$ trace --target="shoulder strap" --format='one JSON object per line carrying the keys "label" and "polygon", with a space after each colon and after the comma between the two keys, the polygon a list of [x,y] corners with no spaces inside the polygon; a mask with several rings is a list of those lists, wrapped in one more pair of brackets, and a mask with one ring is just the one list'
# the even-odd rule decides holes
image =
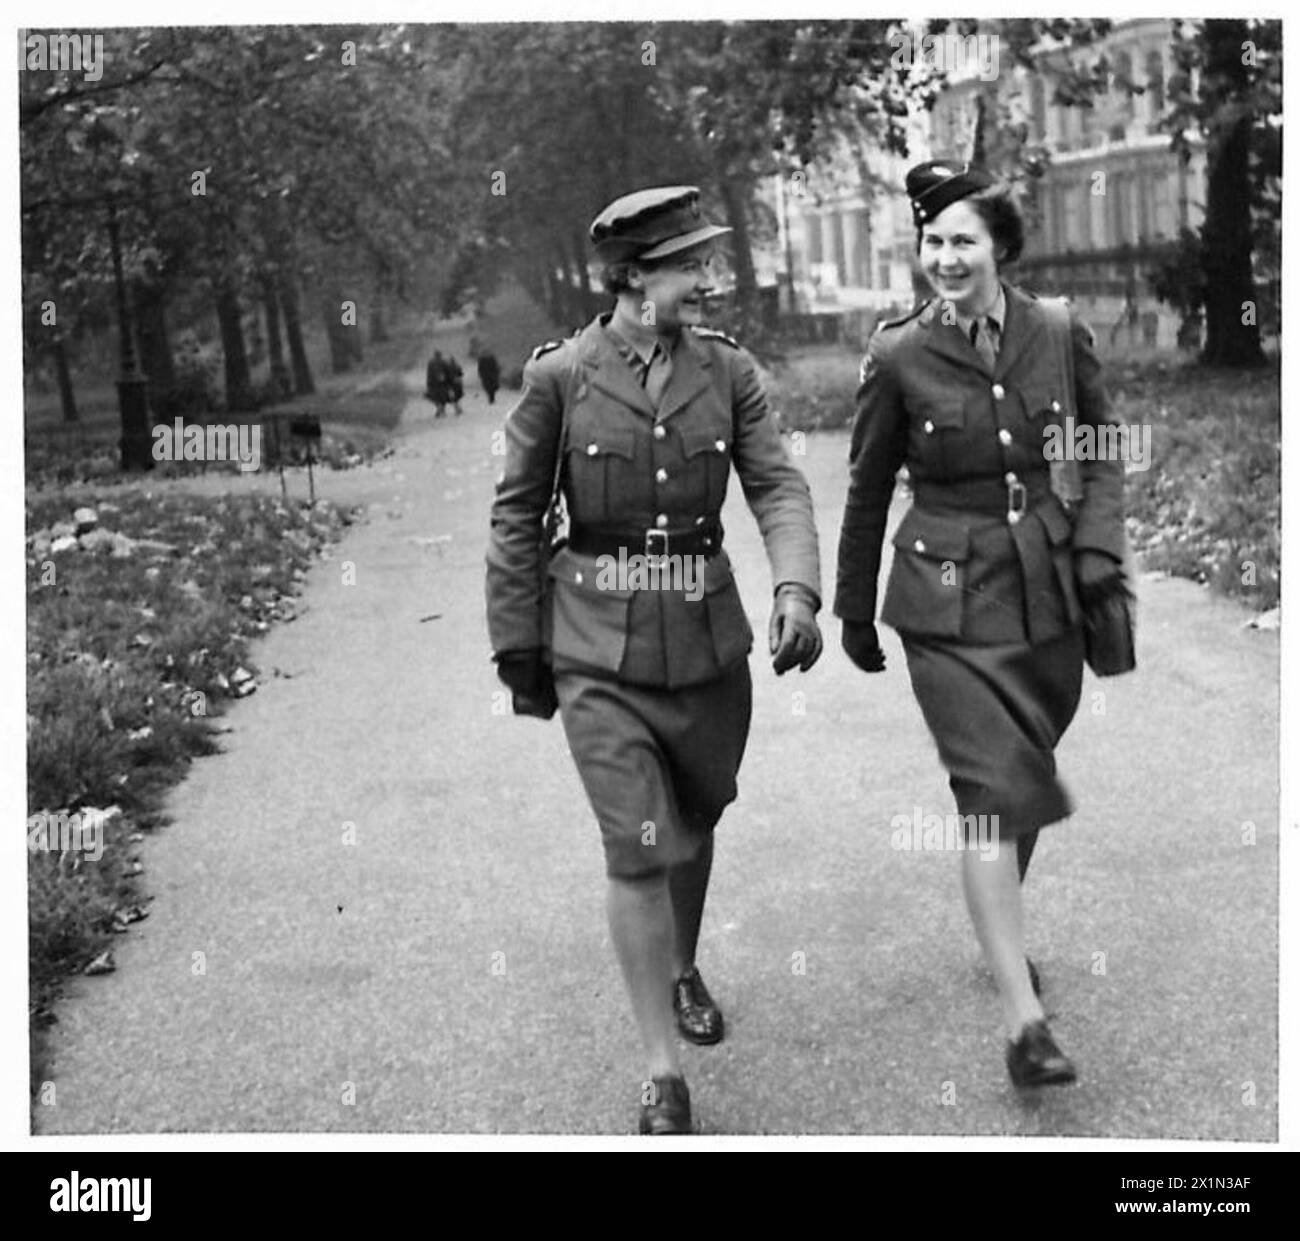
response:
{"label": "shoulder strap", "polygon": [[[1047,317],[1056,353],[1059,370],[1064,379],[1069,400],[1068,413],[1078,418],[1078,403],[1074,362],[1074,348],[1068,300],[1064,298],[1041,298],[1037,302]],[[1051,488],[1071,516],[1085,496],[1078,462],[1072,455],[1062,460],[1052,460],[1049,464]]]}
{"label": "shoulder strap", "polygon": [[544,530],[543,537],[544,549],[548,550],[555,541],[557,533],[563,521],[563,507],[561,486],[567,439],[569,409],[575,393],[580,356],[580,351],[575,344],[566,372],[566,380],[561,404],[560,425],[557,438],[550,499],[543,522]]}

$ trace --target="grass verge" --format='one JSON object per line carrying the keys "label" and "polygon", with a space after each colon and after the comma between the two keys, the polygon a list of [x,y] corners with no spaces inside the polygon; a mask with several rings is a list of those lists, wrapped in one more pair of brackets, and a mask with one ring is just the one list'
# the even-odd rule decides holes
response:
{"label": "grass verge", "polygon": [[[123,489],[77,501],[96,510],[100,533],[70,545],[71,504],[58,491],[30,493],[27,506],[27,675],[29,991],[33,1091],[47,1075],[44,1033],[51,1022],[61,980],[96,963],[110,949],[115,935],[148,912],[137,883],[142,868],[133,848],[164,821],[163,799],[194,758],[218,749],[218,720],[229,701],[255,691],[257,670],[248,643],[277,620],[294,620],[300,584],[313,560],[353,519],[352,512],[330,505],[290,506],[268,496],[206,497]],[[68,831],[69,816],[100,825],[93,834]]]}

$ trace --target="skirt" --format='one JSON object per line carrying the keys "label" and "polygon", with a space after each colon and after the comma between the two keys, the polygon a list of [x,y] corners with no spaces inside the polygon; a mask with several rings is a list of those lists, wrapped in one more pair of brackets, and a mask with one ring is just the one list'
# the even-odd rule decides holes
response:
{"label": "skirt", "polygon": [[740,660],[722,676],[704,683],[670,690],[626,684],[610,678],[567,670],[556,672],[556,689],[568,744],[601,831],[608,875],[623,878],[645,877],[694,858],[737,792],[736,778],[747,741],[752,711],[752,684],[747,660]]}
{"label": "skirt", "polygon": [[1076,713],[1082,689],[1083,635],[1077,628],[1041,644],[972,645],[952,640],[901,634],[914,693],[938,749],[961,815],[988,815],[1000,838],[1019,836],[1066,817],[1074,810],[1072,800],[1057,776],[1054,749]]}

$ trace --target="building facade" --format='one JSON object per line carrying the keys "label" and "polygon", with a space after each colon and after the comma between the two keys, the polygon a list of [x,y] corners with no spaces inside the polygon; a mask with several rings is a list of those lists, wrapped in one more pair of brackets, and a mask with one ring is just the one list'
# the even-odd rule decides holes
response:
{"label": "building facade", "polygon": [[955,74],[929,113],[915,121],[910,159],[870,154],[867,185],[854,186],[842,167],[834,171],[839,188],[801,197],[780,186],[787,220],[796,307],[807,314],[870,308],[881,311],[913,302],[915,239],[902,179],[907,165],[928,158],[970,159],[982,94],[984,102],[986,150],[1002,150],[993,117],[1002,114],[1024,129],[1024,147],[1044,149],[1048,162],[1026,203],[1030,226],[1027,247],[1011,278],[1039,292],[1070,295],[1104,338],[1172,346],[1177,331],[1178,315],[1154,299],[1144,274],[1171,249],[1182,227],[1198,227],[1203,219],[1205,152],[1198,135],[1191,140],[1192,159],[1186,166],[1170,149],[1170,136],[1158,126],[1167,109],[1166,85],[1174,68],[1169,19],[1122,21],[1091,52],[1104,54],[1113,71],[1112,88],[1094,99],[1092,108],[1054,103],[1053,66],[1060,53],[1043,52],[1033,73],[1019,66],[1001,71],[993,82]]}

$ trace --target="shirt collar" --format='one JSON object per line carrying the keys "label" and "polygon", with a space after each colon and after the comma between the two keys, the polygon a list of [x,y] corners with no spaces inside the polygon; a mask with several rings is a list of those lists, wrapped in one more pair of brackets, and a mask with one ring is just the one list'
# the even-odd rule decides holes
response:
{"label": "shirt collar", "polygon": [[614,328],[612,319],[605,324],[605,330],[620,353],[631,363],[639,361],[640,365],[648,365],[657,345],[661,346],[666,354],[671,357],[675,342],[657,336],[646,344],[639,346],[630,341]]}
{"label": "shirt collar", "polygon": [[[1005,327],[1007,303],[1003,285],[999,281],[997,297],[992,307],[982,318],[992,320],[1000,334]],[[975,316],[964,316],[957,313],[957,323],[963,334],[968,336],[971,325],[975,320]]]}

